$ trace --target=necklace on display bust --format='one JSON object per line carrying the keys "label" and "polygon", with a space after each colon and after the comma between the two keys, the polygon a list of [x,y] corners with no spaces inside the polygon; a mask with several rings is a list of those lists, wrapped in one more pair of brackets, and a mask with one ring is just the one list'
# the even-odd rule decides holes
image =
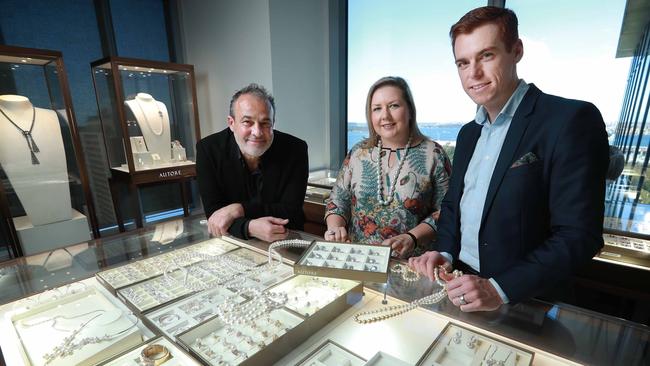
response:
{"label": "necklace on display bust", "polygon": [[17,125],[1,108],[0,113],[15,127],[22,133],[25,139],[31,154],[32,165],[36,165],[40,164],[40,162],[34,153],[39,153],[40,151],[33,138],[32,133],[34,127],[35,119],[35,108],[33,105],[32,108],[33,114],[31,124],[29,130],[24,130]]}
{"label": "necklace on display bust", "polygon": [[154,127],[152,123],[149,119],[142,105],[141,98],[135,97],[135,101],[143,115],[146,123],[148,127],[154,135],[159,136],[163,135],[164,129],[164,124],[163,113],[160,108],[157,102],[152,97],[152,102],[156,107],[158,114],[160,122],[158,128],[154,129]]}
{"label": "necklace on display bust", "polygon": [[378,167],[377,172],[377,185],[378,183],[377,192],[377,200],[381,205],[386,206],[390,204],[393,201],[397,182],[398,179],[409,150],[412,138],[410,135],[406,145],[404,154],[399,162],[397,170],[391,182],[391,185],[388,192],[388,196],[385,200],[383,195],[382,168],[382,140],[378,138],[378,156],[377,163]]}

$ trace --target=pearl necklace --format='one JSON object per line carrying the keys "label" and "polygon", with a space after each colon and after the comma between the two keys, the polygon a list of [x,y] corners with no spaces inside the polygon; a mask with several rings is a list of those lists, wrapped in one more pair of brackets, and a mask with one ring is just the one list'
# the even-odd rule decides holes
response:
{"label": "pearl necklace", "polygon": [[95,319],[103,314],[98,314],[80,325],[80,327],[74,330],[69,336],[64,338],[60,344],[56,346],[49,352],[43,355],[43,359],[45,360],[45,365],[47,365],[59,358],[64,358],[73,355],[76,350],[83,348],[87,345],[100,343],[111,340],[127,332],[138,324],[138,318],[130,326],[125,329],[112,334],[107,334],[97,337],[98,336],[84,337],[75,343],[75,340],[81,331]]}
{"label": "pearl necklace", "polygon": [[160,119],[160,126],[159,131],[154,130],[153,126],[151,122],[148,118],[147,114],[143,108],[141,103],[139,99],[135,97],[135,102],[138,106],[144,117],[146,123],[148,127],[154,135],[159,136],[163,135],[164,129],[164,122],[163,113],[160,108],[158,104],[159,103],[154,100],[153,102],[158,110],[158,114]]}
{"label": "pearl necklace", "polygon": [[407,157],[412,137],[410,135],[406,145],[404,155],[399,161],[398,168],[392,181],[391,186],[389,190],[387,199],[384,201],[383,192],[383,187],[382,164],[382,140],[378,139],[378,155],[377,163],[378,167],[377,182],[378,187],[377,190],[377,200],[381,205],[386,206],[390,204],[393,200],[397,181],[404,163]]}
{"label": "pearl necklace", "polygon": [[[384,320],[397,316],[412,310],[420,306],[427,305],[431,305],[442,301],[447,296],[446,283],[439,277],[439,273],[440,266],[434,268],[434,273],[435,281],[443,288],[439,291],[406,304],[383,307],[358,313],[353,316],[354,321],[360,324],[367,324]],[[453,277],[456,278],[461,276],[462,272],[458,270],[453,270]]]}

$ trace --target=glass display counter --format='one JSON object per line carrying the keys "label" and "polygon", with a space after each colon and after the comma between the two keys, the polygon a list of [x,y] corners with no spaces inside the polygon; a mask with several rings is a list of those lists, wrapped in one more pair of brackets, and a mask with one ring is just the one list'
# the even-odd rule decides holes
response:
{"label": "glass display counter", "polygon": [[[103,324],[101,336],[109,336],[110,340],[90,342],[88,346],[78,344],[82,338],[73,340],[75,360],[88,363],[101,362],[141,365],[152,359],[163,359],[163,365],[202,363],[234,362],[238,364],[287,364],[332,365],[348,361],[352,365],[498,365],[550,365],[597,364],[644,365],[650,361],[650,331],[647,327],[564,304],[551,304],[533,300],[487,313],[463,313],[446,299],[436,304],[418,307],[395,317],[366,323],[357,322],[358,314],[381,308],[401,306],[439,290],[439,286],[425,278],[417,278],[402,271],[391,271],[386,283],[361,283],[357,281],[295,276],[286,270],[301,256],[291,249],[279,249],[286,262],[273,268],[266,259],[267,244],[256,240],[242,241],[232,238],[212,239],[208,235],[200,216],[158,224],[153,227],[14,260],[0,267],[0,321],[2,325],[0,343],[7,365],[45,364],[43,356],[49,354],[50,364],[60,363],[69,356],[53,356],[48,347],[53,346],[76,325],[83,326],[82,336],[88,336],[99,328],[91,326]],[[177,284],[187,278],[207,278],[208,289],[198,281],[188,282],[184,292],[139,313],[122,293],[136,285],[153,297],[163,296],[161,287],[147,286],[152,278]],[[36,343],[32,333],[45,326],[52,335],[46,344]],[[79,304],[94,297],[101,298],[85,311],[78,314]],[[291,237],[312,240],[317,238],[305,233],[293,233]],[[247,309],[249,316],[243,318],[231,309]],[[99,350],[101,360],[90,357],[90,348]]]}

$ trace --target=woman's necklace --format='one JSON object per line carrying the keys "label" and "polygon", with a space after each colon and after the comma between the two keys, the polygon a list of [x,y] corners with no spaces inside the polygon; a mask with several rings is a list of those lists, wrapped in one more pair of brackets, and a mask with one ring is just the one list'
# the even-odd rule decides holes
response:
{"label": "woman's necklace", "polygon": [[377,162],[378,166],[377,185],[378,183],[377,194],[377,201],[382,205],[387,206],[393,201],[395,192],[396,185],[402,168],[407,156],[409,149],[411,141],[412,136],[409,136],[403,157],[399,160],[398,168],[393,179],[392,179],[390,188],[389,189],[388,196],[385,201],[383,195],[382,158],[382,140],[378,138],[378,154],[379,154]]}
{"label": "woman's necklace", "polygon": [[0,113],[15,127],[22,133],[25,139],[31,154],[32,165],[36,165],[40,164],[40,162],[34,153],[39,153],[40,151],[33,138],[32,133],[35,121],[35,108],[36,107],[32,106],[33,114],[31,124],[29,130],[24,130],[17,125],[5,112],[0,109]]}
{"label": "woman's necklace", "polygon": [[163,113],[160,109],[160,108],[158,104],[154,99],[153,103],[156,106],[160,120],[159,129],[155,130],[153,125],[151,122],[148,118],[147,114],[141,104],[140,100],[136,98],[135,101],[142,113],[145,119],[145,121],[149,128],[152,132],[155,135],[160,136],[163,134],[164,130],[164,124]]}
{"label": "woman's necklace", "polygon": [[[434,304],[443,300],[447,295],[446,284],[439,276],[439,270],[443,267],[438,266],[434,268],[434,274],[435,280],[442,288],[440,291],[405,304],[388,306],[362,312],[356,314],[353,318],[358,324],[367,324],[384,320],[397,316],[412,310],[420,306]],[[454,270],[452,274],[454,278],[460,277],[463,273],[458,270]]]}

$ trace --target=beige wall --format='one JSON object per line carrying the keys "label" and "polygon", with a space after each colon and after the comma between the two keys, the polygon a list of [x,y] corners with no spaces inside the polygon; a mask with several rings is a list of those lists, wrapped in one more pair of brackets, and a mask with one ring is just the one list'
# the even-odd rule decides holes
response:
{"label": "beige wall", "polygon": [[267,87],[275,96],[277,105],[276,128],[305,140],[309,144],[310,169],[324,168],[329,165],[330,148],[329,83],[329,22],[328,2],[324,0],[242,0],[216,1],[184,0],[179,3],[179,10],[185,62],[195,66],[199,109],[202,135],[206,136],[226,127],[227,108],[230,97],[235,90],[251,82],[257,82]]}

